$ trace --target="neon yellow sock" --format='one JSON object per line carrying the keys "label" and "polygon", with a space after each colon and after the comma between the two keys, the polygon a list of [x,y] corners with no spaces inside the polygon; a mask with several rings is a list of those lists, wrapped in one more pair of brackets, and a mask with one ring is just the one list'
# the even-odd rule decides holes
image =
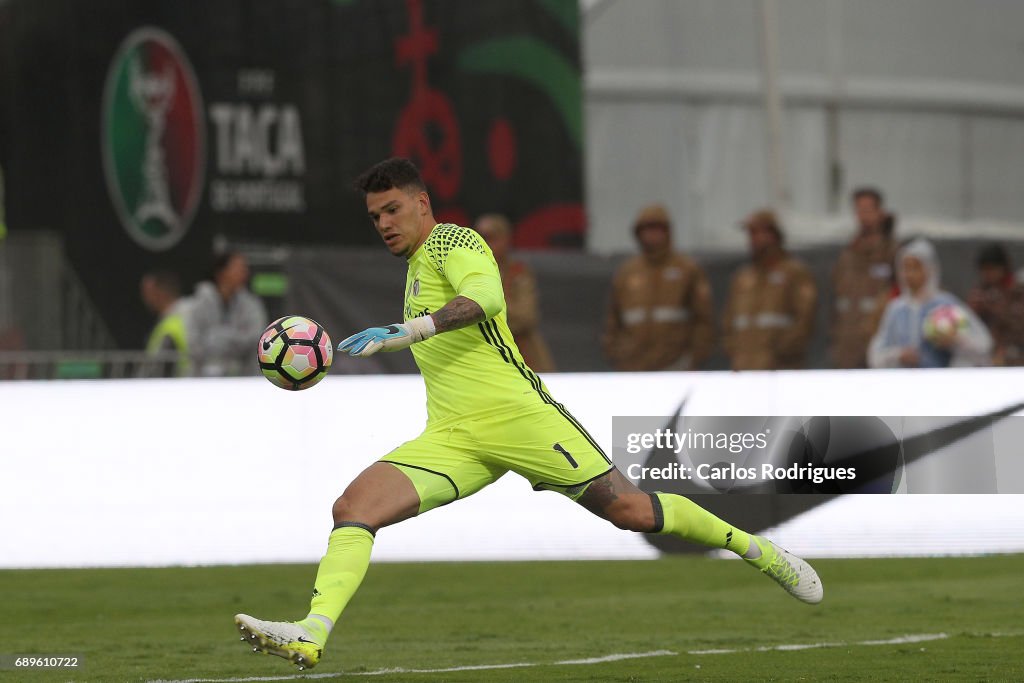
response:
{"label": "neon yellow sock", "polygon": [[[751,537],[748,533],[725,522],[685,497],[673,494],[656,493],[651,497],[661,503],[663,525],[658,533],[669,534],[710,547],[727,549],[741,556],[745,555],[750,548]],[[655,512],[657,518],[657,505]]]}
{"label": "neon yellow sock", "polygon": [[325,641],[329,630],[328,626],[312,615],[317,615],[328,618],[333,626],[363,580],[369,563],[374,537],[370,531],[360,526],[342,526],[331,533],[326,554],[321,560],[316,577],[313,597],[311,603],[309,617],[299,623],[306,627],[314,637],[321,637]]}

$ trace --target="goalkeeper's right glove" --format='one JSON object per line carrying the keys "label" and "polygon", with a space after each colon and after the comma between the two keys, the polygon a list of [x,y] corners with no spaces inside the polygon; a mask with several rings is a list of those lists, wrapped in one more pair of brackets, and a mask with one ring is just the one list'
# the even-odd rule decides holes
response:
{"label": "goalkeeper's right glove", "polygon": [[337,349],[341,352],[345,352],[354,357],[367,357],[379,351],[395,351],[406,348],[417,342],[422,341],[437,333],[431,315],[412,319],[405,323],[399,323],[383,327],[372,327],[351,336],[339,343]]}

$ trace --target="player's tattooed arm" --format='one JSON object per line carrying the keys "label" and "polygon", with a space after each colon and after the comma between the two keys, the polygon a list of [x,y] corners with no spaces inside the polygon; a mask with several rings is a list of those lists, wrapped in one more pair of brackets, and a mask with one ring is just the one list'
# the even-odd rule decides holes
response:
{"label": "player's tattooed arm", "polygon": [[459,329],[485,320],[487,316],[479,304],[464,296],[457,296],[431,316],[433,320],[437,333]]}

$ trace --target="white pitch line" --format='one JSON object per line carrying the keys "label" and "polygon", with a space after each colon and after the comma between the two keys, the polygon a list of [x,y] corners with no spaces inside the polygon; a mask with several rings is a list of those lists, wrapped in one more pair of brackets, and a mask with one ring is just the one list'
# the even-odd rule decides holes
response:
{"label": "white pitch line", "polygon": [[690,650],[686,654],[695,655],[728,654],[747,652],[790,651],[797,651],[811,649],[850,646],[872,646],[901,644],[925,642],[945,639],[951,637],[945,633],[935,634],[912,634],[886,639],[858,641],[850,643],[840,642],[825,642],[801,644],[786,644],[770,646],[762,646],[754,648],[719,649]]}
{"label": "white pitch line", "polygon": [[283,681],[303,679],[321,679],[341,676],[342,674],[333,673],[319,673],[317,674],[300,674],[273,676],[265,676],[243,677],[213,679],[209,678],[175,679],[156,679],[147,681],[147,683],[241,683],[271,681]]}
{"label": "white pitch line", "polygon": [[[822,643],[798,644],[788,644],[773,646],[761,646],[755,649],[755,651],[765,652],[768,651],[798,651],[812,649],[835,647],[843,646],[843,643],[833,642],[820,642]],[[857,643],[860,644],[868,644],[866,643]]]}
{"label": "white pitch line", "polygon": [[538,663],[511,663],[509,664],[472,665],[430,669],[411,669],[398,667],[364,672],[343,673],[331,674],[332,677],[351,676],[372,676],[403,673],[439,673],[469,671],[508,669],[540,666]]}
{"label": "white pitch line", "polygon": [[[356,676],[377,676],[391,674],[422,674],[478,671],[563,665],[588,665],[622,660],[666,656],[679,656],[676,652],[665,650],[638,653],[616,653],[598,657],[570,660],[563,660],[549,663],[531,662],[461,666],[427,669],[391,668],[360,672],[339,672],[228,678],[198,678],[174,680],[158,679],[147,683],[258,683],[276,681],[331,679]],[[885,639],[844,642],[827,642],[800,644],[784,644],[752,648],[687,650],[688,655],[732,654],[745,652],[796,651],[811,649],[852,646],[873,646],[907,644],[942,640],[951,637],[945,633],[911,634]],[[995,632],[991,633],[967,633],[962,635],[990,637],[1021,637],[1024,633],[1018,632]]]}
{"label": "white pitch line", "polygon": [[942,633],[930,634],[907,635],[885,640],[874,640],[862,641],[857,644],[866,645],[876,645],[901,644],[921,642],[944,639],[949,637],[948,634]]}
{"label": "white pitch line", "polygon": [[585,665],[617,661],[630,659],[663,656],[675,656],[679,653],[667,650],[659,650],[650,652],[642,653],[613,654],[600,657],[570,660],[565,660],[554,662],[553,665]]}
{"label": "white pitch line", "polygon": [[549,665],[585,665],[630,659],[663,656],[674,656],[679,653],[666,650],[660,650],[651,652],[635,653],[617,653],[595,658],[559,661],[547,664],[538,662],[532,662],[459,666],[430,669],[390,668],[363,672],[343,672],[300,674],[289,675],[233,678],[199,678],[175,680],[153,680],[148,683],[258,683],[266,681],[284,681],[314,679],[329,679],[353,676],[376,676],[392,674],[423,674],[492,670],[533,667]]}

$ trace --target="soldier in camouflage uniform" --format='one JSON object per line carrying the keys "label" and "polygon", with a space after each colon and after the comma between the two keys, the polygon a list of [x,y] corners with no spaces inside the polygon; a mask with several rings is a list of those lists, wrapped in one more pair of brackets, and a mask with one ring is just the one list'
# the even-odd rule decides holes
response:
{"label": "soldier in camouflage uniform", "polygon": [[787,254],[783,246],[783,233],[774,212],[763,210],[750,215],[744,224],[748,232],[753,262],[740,268],[733,277],[723,321],[724,344],[733,370],[761,370],[801,368],[805,366],[807,351],[814,325],[817,291],[811,272],[803,263]]}
{"label": "soldier in camouflage uniform", "polygon": [[642,252],[623,263],[614,276],[603,342],[605,354],[615,369],[625,371],[690,370],[698,368],[711,353],[713,342],[713,319],[711,289],[703,269],[692,258],[671,249],[671,222],[666,208],[660,205],[651,205],[641,211],[634,225],[634,234]]}
{"label": "soldier in camouflage uniform", "polygon": [[862,188],[853,192],[852,201],[858,224],[857,233],[841,253],[832,274],[834,299],[831,315],[830,338],[830,351],[833,367],[846,369],[867,367],[867,347],[876,330],[884,307],[892,295],[894,281],[893,264],[896,248],[893,238],[891,217],[885,212],[881,192],[872,188]]}
{"label": "soldier in camouflage uniform", "polygon": [[994,340],[993,361],[994,365],[1011,366],[1024,366],[1024,284],[1016,282],[1008,254],[1000,244],[994,243],[981,248],[977,258],[978,282],[968,295],[967,302],[988,328]]}

